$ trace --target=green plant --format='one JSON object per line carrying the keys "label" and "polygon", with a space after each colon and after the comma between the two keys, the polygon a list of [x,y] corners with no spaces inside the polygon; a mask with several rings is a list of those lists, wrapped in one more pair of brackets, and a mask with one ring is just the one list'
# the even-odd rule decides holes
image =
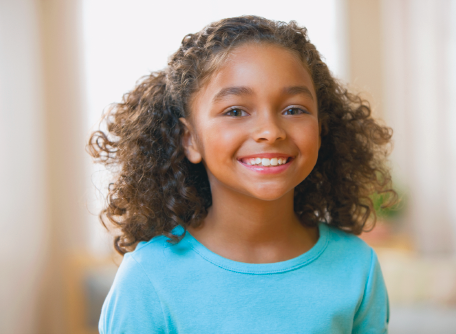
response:
{"label": "green plant", "polygon": [[398,195],[397,197],[392,195],[389,193],[375,193],[372,195],[370,197],[373,203],[374,209],[376,213],[377,217],[386,220],[392,220],[401,216],[404,210],[405,204],[405,195],[402,193],[396,190]]}

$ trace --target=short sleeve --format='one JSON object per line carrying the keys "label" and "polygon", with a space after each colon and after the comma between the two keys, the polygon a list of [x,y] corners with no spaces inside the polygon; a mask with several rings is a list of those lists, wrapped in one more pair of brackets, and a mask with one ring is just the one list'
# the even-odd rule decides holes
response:
{"label": "short sleeve", "polygon": [[389,314],[389,302],[386,288],[383,277],[377,257],[374,251],[372,249],[371,265],[368,279],[366,285],[364,295],[360,305],[355,315],[353,329],[353,334],[382,334],[388,332]]}
{"label": "short sleeve", "polygon": [[131,254],[126,254],[119,268],[112,286],[108,295],[103,305],[99,325],[99,330],[100,334],[104,334],[157,333],[166,333],[162,308],[154,287],[139,263],[135,260]]}

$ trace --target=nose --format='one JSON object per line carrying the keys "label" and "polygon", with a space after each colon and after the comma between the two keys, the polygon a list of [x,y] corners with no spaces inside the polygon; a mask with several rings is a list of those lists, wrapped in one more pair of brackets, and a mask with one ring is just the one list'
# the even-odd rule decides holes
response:
{"label": "nose", "polygon": [[284,140],[286,137],[286,133],[278,117],[271,112],[268,112],[258,117],[253,134],[255,141],[260,142],[266,142],[273,143],[280,140]]}

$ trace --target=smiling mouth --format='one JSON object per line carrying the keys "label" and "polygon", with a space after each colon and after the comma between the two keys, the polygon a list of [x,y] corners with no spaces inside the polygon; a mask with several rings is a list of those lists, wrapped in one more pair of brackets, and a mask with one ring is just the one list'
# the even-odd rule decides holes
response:
{"label": "smiling mouth", "polygon": [[244,164],[254,166],[271,167],[275,167],[283,165],[291,161],[292,157],[267,158],[263,158],[258,157],[254,158],[244,158],[239,160]]}

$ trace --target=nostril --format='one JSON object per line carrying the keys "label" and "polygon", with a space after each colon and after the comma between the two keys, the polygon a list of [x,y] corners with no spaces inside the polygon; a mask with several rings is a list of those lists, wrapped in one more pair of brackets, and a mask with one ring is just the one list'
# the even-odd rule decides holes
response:
{"label": "nostril", "polygon": [[284,130],[276,126],[272,126],[274,127],[268,127],[267,129],[263,128],[263,130],[257,132],[256,135],[256,140],[259,141],[265,141],[274,142],[278,140],[284,140],[286,136],[285,132]]}

